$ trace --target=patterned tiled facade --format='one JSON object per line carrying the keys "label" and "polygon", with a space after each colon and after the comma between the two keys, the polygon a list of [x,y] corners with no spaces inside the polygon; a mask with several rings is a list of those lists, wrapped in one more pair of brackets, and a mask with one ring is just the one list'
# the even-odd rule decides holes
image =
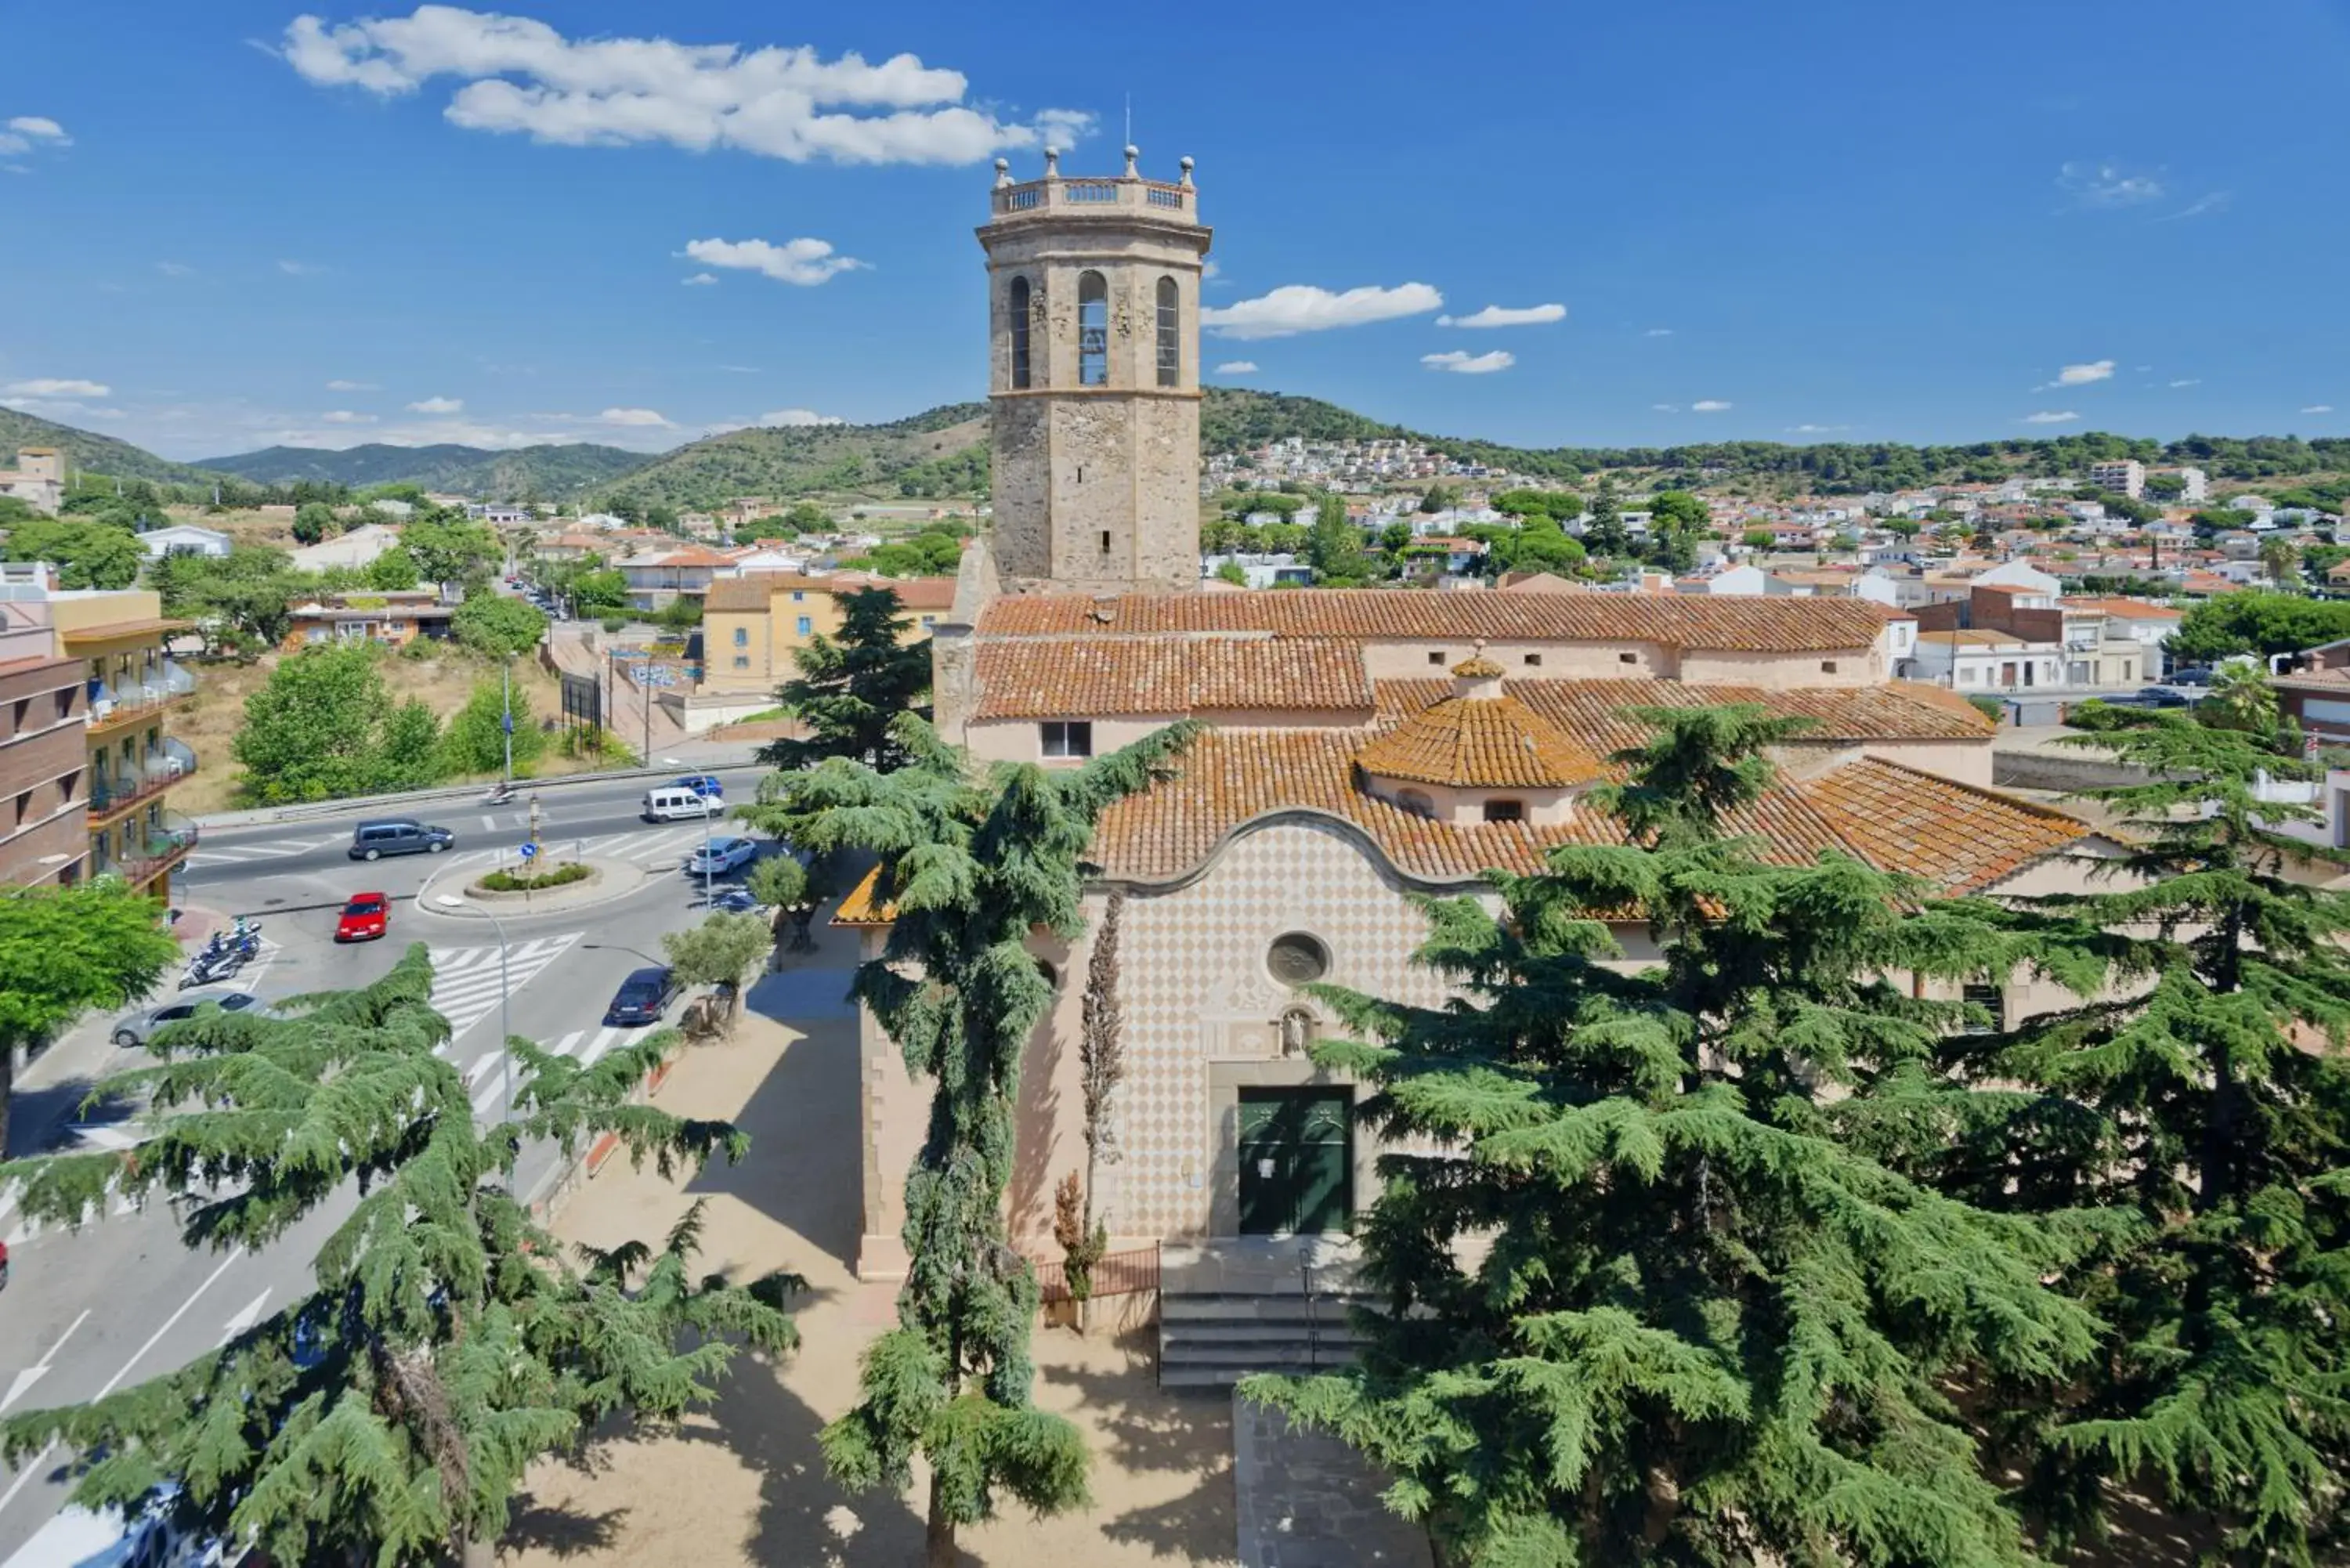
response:
{"label": "patterned tiled facade", "polygon": [[1121,950],[1128,1077],[1118,1095],[1118,1122],[1125,1157],[1116,1168],[1115,1228],[1122,1233],[1171,1238],[1208,1234],[1218,1137],[1209,1096],[1210,1063],[1281,1059],[1281,1017],[1300,997],[1273,977],[1266,958],[1274,940],[1293,931],[1311,935],[1328,950],[1330,982],[1408,1003],[1438,1004],[1448,992],[1437,976],[1408,961],[1426,937],[1425,918],[1407,901],[1401,885],[1376,866],[1336,825],[1286,822],[1252,833],[1232,844],[1202,877],[1173,891],[1128,897]]}

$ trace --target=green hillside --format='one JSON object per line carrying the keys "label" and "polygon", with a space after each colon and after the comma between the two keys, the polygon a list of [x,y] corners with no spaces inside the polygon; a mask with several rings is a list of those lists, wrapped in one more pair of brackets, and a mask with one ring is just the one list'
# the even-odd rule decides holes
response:
{"label": "green hillside", "polygon": [[200,483],[210,477],[192,465],[172,462],[117,439],[45,420],[0,406],[0,467],[13,466],[14,455],[22,447],[59,447],[67,452],[70,468],[127,479],[141,479],[161,483]]}
{"label": "green hillside", "polygon": [[734,496],[761,495],[780,498],[816,495],[969,497],[983,493],[987,481],[986,405],[975,402],[947,405],[890,424],[746,428],[690,444],[652,461],[602,491],[605,499],[684,507],[715,506]]}
{"label": "green hillside", "polygon": [[546,444],[499,452],[454,444],[407,447],[373,443],[341,450],[277,447],[205,461],[203,466],[271,486],[307,482],[338,484],[356,489],[397,482],[494,501],[567,500],[601,486],[650,461],[642,453],[591,443]]}

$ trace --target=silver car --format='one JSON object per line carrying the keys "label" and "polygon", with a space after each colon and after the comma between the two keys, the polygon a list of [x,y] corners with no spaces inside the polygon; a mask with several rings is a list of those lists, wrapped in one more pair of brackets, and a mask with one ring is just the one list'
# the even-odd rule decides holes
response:
{"label": "silver car", "polygon": [[[259,1007],[259,999],[250,992],[232,991],[190,992],[152,1009],[129,1015],[119,1021],[111,1037],[116,1045],[126,1048],[140,1047],[161,1027],[189,1019],[204,1003],[216,1003],[224,1012],[237,1012]],[[269,1015],[267,1008],[260,1008],[261,1015]]]}

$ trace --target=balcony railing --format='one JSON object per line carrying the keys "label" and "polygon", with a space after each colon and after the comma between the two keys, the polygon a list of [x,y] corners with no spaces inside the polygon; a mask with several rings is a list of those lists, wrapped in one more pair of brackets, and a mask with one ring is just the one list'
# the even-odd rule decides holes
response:
{"label": "balcony railing", "polygon": [[132,845],[113,869],[134,886],[142,885],[182,863],[200,840],[197,824],[172,813],[134,836]]}
{"label": "balcony railing", "polygon": [[1188,216],[1192,213],[1194,188],[1187,185],[1138,179],[1055,177],[1016,184],[1002,183],[992,191],[992,211],[999,215],[1076,207],[1091,212],[1137,209]]}
{"label": "balcony railing", "polygon": [[98,679],[88,682],[88,726],[92,732],[104,732],[151,713],[193,693],[195,678],[173,661],[166,659],[140,680],[116,685]]}
{"label": "balcony railing", "polygon": [[87,807],[93,815],[105,816],[160,794],[198,768],[198,755],[182,741],[166,738],[135,763],[112,758],[92,771]]}

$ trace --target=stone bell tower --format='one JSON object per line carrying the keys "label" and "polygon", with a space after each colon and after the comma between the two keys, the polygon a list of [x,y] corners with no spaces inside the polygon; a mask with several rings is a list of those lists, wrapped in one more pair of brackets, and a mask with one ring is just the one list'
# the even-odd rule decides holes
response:
{"label": "stone bell tower", "polygon": [[977,230],[990,273],[993,557],[1007,591],[1161,591],[1195,589],[1199,580],[1199,300],[1211,230],[1199,222],[1189,157],[1177,183],[1142,179],[1136,148],[1127,147],[1123,174],[1114,180],[1062,176],[1056,150],[1047,149],[1042,179],[1015,184],[1004,160],[997,160],[991,220]]}

